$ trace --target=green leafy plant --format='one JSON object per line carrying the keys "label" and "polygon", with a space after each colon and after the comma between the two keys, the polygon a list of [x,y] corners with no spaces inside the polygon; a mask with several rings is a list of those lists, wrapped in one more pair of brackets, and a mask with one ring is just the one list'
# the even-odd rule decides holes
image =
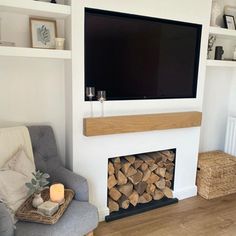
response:
{"label": "green leafy plant", "polygon": [[38,171],[36,173],[32,173],[34,177],[35,178],[32,178],[31,182],[29,182],[25,184],[28,189],[29,189],[28,194],[31,195],[35,193],[37,194],[41,193],[41,192],[49,183],[49,181],[47,179],[50,177],[49,174]]}

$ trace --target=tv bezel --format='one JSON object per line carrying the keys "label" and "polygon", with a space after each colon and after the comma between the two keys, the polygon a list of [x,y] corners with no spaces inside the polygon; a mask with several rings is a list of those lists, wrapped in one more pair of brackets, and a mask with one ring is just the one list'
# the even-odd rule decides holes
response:
{"label": "tv bezel", "polygon": [[[90,8],[85,7],[84,22],[84,92],[86,89],[86,13],[92,13],[111,16],[125,17],[125,18],[142,20],[155,22],[159,22],[169,24],[171,24],[187,26],[196,28],[197,32],[196,45],[195,51],[194,70],[193,76],[194,76],[192,89],[193,93],[193,96],[174,97],[170,96],[171,97],[156,97],[158,96],[153,97],[149,96],[137,97],[131,97],[133,98],[127,97],[106,97],[107,101],[119,101],[127,100],[125,101],[140,100],[161,100],[172,99],[170,100],[177,99],[197,99],[198,83],[199,68],[200,60],[201,41],[202,35],[202,25],[200,24],[173,20],[154,17],[140,15],[128,13],[118,12],[113,11]],[[84,93],[84,97],[85,101],[90,101],[86,96]],[[97,98],[93,98],[94,101]]]}

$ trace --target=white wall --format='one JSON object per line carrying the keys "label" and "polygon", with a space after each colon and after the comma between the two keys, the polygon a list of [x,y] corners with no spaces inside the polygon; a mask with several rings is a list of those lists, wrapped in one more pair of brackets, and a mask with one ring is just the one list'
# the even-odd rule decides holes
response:
{"label": "white wall", "polygon": [[48,124],[53,126],[56,136],[60,154],[64,162],[65,150],[65,96],[64,65],[63,61],[42,59],[22,58],[0,57],[0,126],[11,126],[21,124]]}
{"label": "white wall", "polygon": [[[199,139],[200,134],[198,129],[176,130],[165,132],[150,132],[135,134],[103,136],[88,138],[83,135],[83,118],[89,115],[90,107],[88,103],[84,102],[84,15],[84,7],[88,7],[116,11],[155,17],[189,22],[202,24],[203,28],[200,63],[199,72],[197,99],[167,100],[150,100],[128,101],[119,101],[105,102],[105,115],[137,114],[154,113],[170,111],[202,110],[203,89],[205,78],[205,66],[207,49],[208,29],[210,17],[210,12],[211,0],[180,0],[176,1],[170,0],[142,0],[138,1],[130,0],[103,0],[99,1],[93,0],[78,1],[74,0],[72,3],[72,27],[73,29],[72,38],[73,60],[72,58],[73,110],[73,170],[83,175],[89,180],[91,201],[99,207],[101,215],[107,213],[106,205],[107,195],[106,197],[107,159],[114,156],[154,150],[156,151],[160,148],[178,146],[177,138],[181,136],[179,150],[183,151],[183,146],[186,147],[185,151],[190,152],[182,156],[187,156],[191,159],[190,169],[192,172],[186,176],[190,182],[186,183],[182,181],[183,185],[177,185],[176,193],[180,190],[180,195],[184,196],[184,187],[189,190],[192,188],[191,192],[188,196],[196,195],[195,188],[195,173]],[[95,114],[100,116],[100,104],[95,101],[94,106]]]}

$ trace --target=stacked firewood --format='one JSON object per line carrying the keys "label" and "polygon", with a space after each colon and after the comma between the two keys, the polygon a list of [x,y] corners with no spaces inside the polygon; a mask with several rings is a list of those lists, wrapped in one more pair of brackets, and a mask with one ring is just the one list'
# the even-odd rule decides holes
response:
{"label": "stacked firewood", "polygon": [[120,208],[127,209],[130,205],[135,206],[139,203],[147,203],[153,200],[159,200],[164,197],[173,198],[172,189],[171,191],[174,173],[174,165],[175,153],[172,151],[162,151],[139,155],[126,156],[122,158],[118,157],[110,159],[108,165],[108,205],[110,212],[119,211]]}

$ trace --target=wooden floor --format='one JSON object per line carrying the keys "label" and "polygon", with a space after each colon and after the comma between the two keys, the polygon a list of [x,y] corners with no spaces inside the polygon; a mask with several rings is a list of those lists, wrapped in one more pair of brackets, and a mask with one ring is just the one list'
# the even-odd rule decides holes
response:
{"label": "wooden floor", "polygon": [[236,236],[236,194],[212,200],[206,200],[198,196],[181,201],[177,204],[168,206],[130,217],[108,223],[102,222],[95,232],[95,236],[173,236]]}

